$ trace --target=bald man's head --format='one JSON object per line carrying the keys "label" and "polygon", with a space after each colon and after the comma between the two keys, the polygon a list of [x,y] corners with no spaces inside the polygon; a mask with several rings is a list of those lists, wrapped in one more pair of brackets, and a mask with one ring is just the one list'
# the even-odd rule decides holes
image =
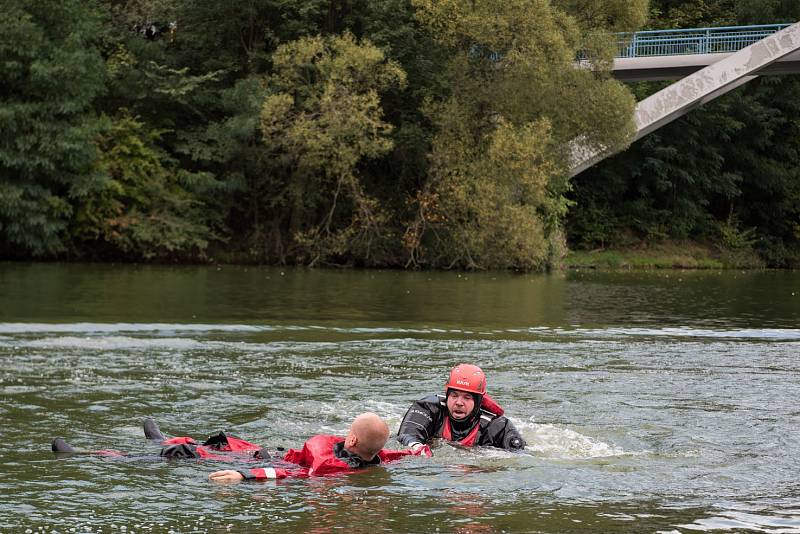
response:
{"label": "bald man's head", "polygon": [[361,414],[355,418],[351,425],[349,433],[346,440],[345,445],[349,450],[367,461],[372,460],[377,453],[382,449],[389,437],[390,432],[387,424],[375,413],[368,412]]}

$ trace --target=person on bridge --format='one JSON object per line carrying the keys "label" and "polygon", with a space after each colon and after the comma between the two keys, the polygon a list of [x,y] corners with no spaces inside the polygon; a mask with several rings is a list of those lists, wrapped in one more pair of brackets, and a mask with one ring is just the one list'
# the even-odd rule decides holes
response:
{"label": "person on bridge", "polygon": [[259,480],[295,477],[321,476],[349,472],[367,467],[388,463],[410,455],[430,454],[428,447],[396,451],[383,449],[389,437],[389,427],[377,414],[367,412],[356,417],[352,423],[347,436],[317,435],[308,439],[300,450],[290,449],[280,461],[274,462],[271,467],[234,470],[222,470],[211,473],[208,478],[215,482],[235,482],[243,480]]}
{"label": "person on bridge", "polygon": [[523,450],[526,443],[512,423],[503,415],[504,411],[487,393],[487,381],[483,372],[478,366],[462,363],[453,368],[445,385],[445,395],[432,394],[414,402],[405,415],[398,430],[397,439],[400,443],[421,454],[425,454],[432,439],[439,438],[465,446],[490,446],[515,451]]}

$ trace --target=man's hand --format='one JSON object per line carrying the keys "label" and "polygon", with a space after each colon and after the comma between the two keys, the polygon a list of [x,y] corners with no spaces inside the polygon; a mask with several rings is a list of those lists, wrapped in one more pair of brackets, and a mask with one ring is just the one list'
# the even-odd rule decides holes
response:
{"label": "man's hand", "polygon": [[419,443],[413,443],[410,447],[413,452],[413,454],[417,456],[421,456],[432,457],[432,452],[429,446],[425,444]]}
{"label": "man's hand", "polygon": [[209,479],[214,482],[225,483],[238,482],[244,480],[244,476],[240,472],[233,470],[222,470],[220,471],[213,472],[209,475]]}

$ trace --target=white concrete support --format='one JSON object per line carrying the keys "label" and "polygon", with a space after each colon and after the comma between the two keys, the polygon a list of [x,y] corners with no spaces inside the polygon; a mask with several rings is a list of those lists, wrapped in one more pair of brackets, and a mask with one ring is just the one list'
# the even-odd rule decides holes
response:
{"label": "white concrete support", "polygon": [[[636,129],[634,141],[680,117],[693,109],[730,91],[756,77],[761,70],[800,49],[800,23],[796,23],[714,63],[688,76],[643,100],[637,104],[634,114]],[[570,175],[575,176],[613,153],[606,151],[590,151],[576,142],[573,146],[573,159]]]}

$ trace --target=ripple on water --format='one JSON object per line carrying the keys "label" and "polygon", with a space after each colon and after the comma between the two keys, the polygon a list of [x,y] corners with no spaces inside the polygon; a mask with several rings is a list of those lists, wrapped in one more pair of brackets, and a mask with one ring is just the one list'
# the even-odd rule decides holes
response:
{"label": "ripple on water", "polygon": [[[355,326],[347,327],[312,325],[266,324],[117,323],[0,323],[0,334],[24,335],[39,334],[85,334],[90,335],[128,333],[156,333],[160,336],[172,334],[188,334],[192,335],[222,333],[242,334],[296,332],[312,332],[384,337],[388,335],[406,334],[411,335],[441,334],[499,338],[510,335],[514,336],[525,335],[530,339],[543,338],[559,338],[598,339],[640,337],[655,337],[698,338],[785,341],[800,341],[800,329],[792,328],[721,328],[717,329],[688,327],[607,327],[603,328],[561,327],[544,327],[504,328],[485,330],[428,327],[416,328],[406,328],[375,326]],[[7,335],[0,337],[0,342],[7,342],[18,338]]]}

